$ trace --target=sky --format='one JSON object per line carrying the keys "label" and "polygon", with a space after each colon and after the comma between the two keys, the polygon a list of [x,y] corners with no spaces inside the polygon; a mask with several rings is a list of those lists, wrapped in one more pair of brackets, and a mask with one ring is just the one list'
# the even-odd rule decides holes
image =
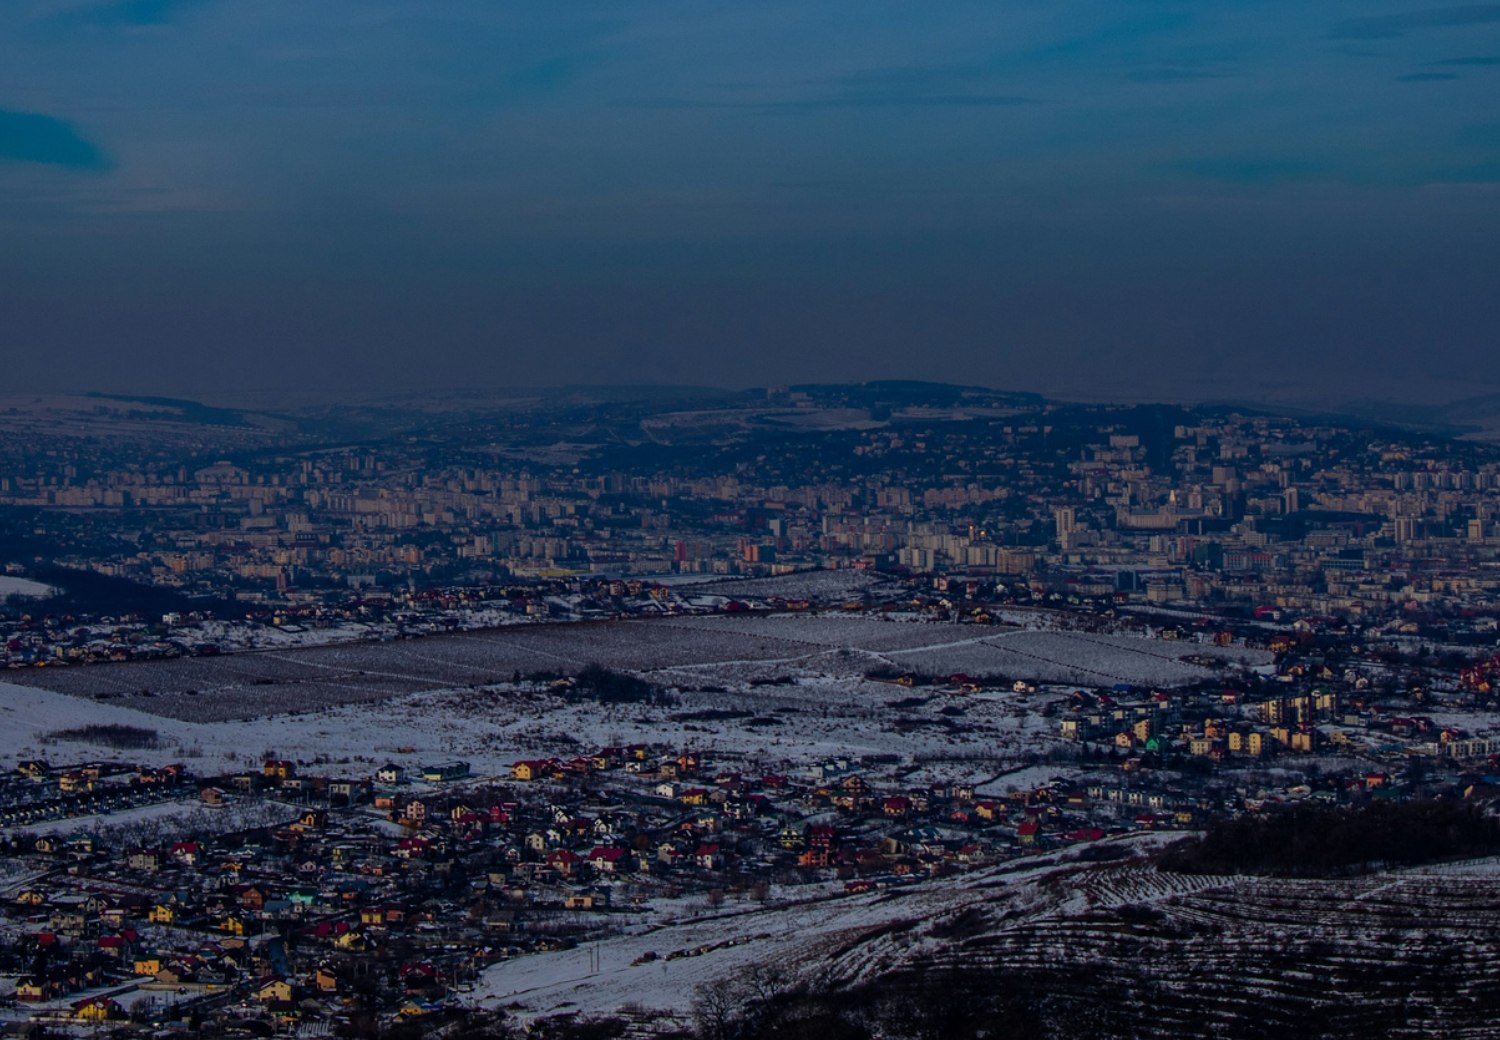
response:
{"label": "sky", "polygon": [[1426,402],[1500,389],[1500,4],[1425,4],[1412,0],[901,0],[636,0],[316,0],[6,0],[0,7],[0,363],[10,392],[93,390],[225,398],[239,391],[373,392],[569,383],[757,385],[912,377],[1092,397],[1362,396]]}

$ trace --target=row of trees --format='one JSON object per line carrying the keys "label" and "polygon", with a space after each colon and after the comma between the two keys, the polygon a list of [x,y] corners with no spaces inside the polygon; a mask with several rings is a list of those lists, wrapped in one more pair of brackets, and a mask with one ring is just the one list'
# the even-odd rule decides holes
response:
{"label": "row of trees", "polygon": [[68,742],[89,743],[124,750],[157,749],[161,744],[158,731],[150,728],[114,723],[103,724],[92,723],[75,727],[49,731],[39,736],[38,741],[44,745],[56,742]]}
{"label": "row of trees", "polygon": [[1214,821],[1201,837],[1171,845],[1157,857],[1163,869],[1192,873],[1245,874],[1322,877],[1359,873],[1391,866],[1404,866],[1500,852],[1500,819],[1482,802],[1447,800],[1419,800],[1395,802],[1381,800],[1356,809],[1310,804]]}
{"label": "row of trees", "polygon": [[574,684],[570,689],[569,696],[576,699],[589,699],[604,703],[646,703],[667,706],[673,702],[672,697],[654,685],[634,675],[615,671],[595,663],[587,666],[575,677]]}

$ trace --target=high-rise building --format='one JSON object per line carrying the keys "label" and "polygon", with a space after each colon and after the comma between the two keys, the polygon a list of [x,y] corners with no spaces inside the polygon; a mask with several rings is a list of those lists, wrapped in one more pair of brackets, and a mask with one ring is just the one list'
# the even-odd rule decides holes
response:
{"label": "high-rise building", "polygon": [[1056,527],[1056,538],[1061,549],[1066,550],[1073,548],[1077,527],[1076,509],[1069,507],[1059,507],[1054,512]]}

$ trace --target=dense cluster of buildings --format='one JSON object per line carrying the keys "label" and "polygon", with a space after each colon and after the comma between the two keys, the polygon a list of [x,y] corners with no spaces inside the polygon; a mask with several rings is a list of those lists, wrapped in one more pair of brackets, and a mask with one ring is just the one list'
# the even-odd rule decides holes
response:
{"label": "dense cluster of buildings", "polygon": [[[738,904],[854,894],[1042,854],[1109,856],[1107,838],[1121,833],[1200,828],[1212,818],[1310,799],[1336,804],[1500,790],[1500,741],[1433,719],[1493,711],[1500,657],[1477,659],[1458,672],[1293,631],[1281,639],[1275,673],[1170,689],[1027,687],[1036,712],[1057,719],[1061,745],[1039,740],[1035,764],[989,781],[914,779],[902,755],[783,759],[646,744],[598,747],[559,756],[515,760],[501,775],[475,775],[468,762],[392,760],[358,775],[270,756],[255,770],[197,777],[181,764],[20,761],[0,785],[8,900],[0,924],[0,976],[14,979],[9,1013],[36,1021],[153,1030],[177,1022],[198,1029],[261,1031],[358,1027],[359,1022],[442,1019],[496,960],[647,926],[691,903],[697,913],[734,912]],[[957,676],[900,681],[944,704],[987,694],[982,685]],[[653,954],[669,961],[695,951],[663,948]]]}
{"label": "dense cluster of buildings", "polygon": [[[1482,445],[1228,412],[1071,407],[1032,403],[858,412],[835,389],[778,396],[778,421],[728,436],[672,441],[662,419],[649,445],[517,446],[497,428],[344,447],[262,451],[247,439],[233,459],[105,458],[98,446],[35,452],[0,481],[0,533],[11,545],[55,545],[65,567],[238,604],[233,612],[34,611],[13,599],[0,614],[0,650],[8,667],[93,665],[355,639],[391,640],[493,625],[704,612],[837,610],[984,626],[1044,613],[1063,628],[1123,624],[1140,617],[1187,662],[1210,644],[1267,650],[1265,667],[1229,669],[1200,654],[1213,678],[1162,688],[1127,683],[1083,689],[1006,676],[1018,712],[1048,720],[1024,755],[994,776],[942,778],[945,765],[906,754],[831,755],[788,744],[774,755],[651,744],[589,746],[475,773],[467,761],[392,761],[344,769],[268,756],[258,769],[203,776],[178,763],[21,761],[0,782],[0,1019],[135,1034],[366,1035],[399,1021],[436,1033],[496,960],[753,903],[842,897],[1032,856],[1108,859],[1116,834],[1182,829],[1291,802],[1341,804],[1500,792],[1500,654],[1495,654],[1500,574],[1500,462]],[[947,723],[1000,678],[890,670],[865,675],[912,688],[900,710]],[[698,584],[681,576],[763,577],[810,570],[879,574],[878,580]],[[75,737],[146,751],[155,745],[95,727]],[[10,575],[36,574],[27,556],[11,550]],[[569,678],[534,695],[581,696]],[[702,951],[660,948],[663,963]]]}
{"label": "dense cluster of buildings", "polygon": [[[349,1023],[362,1015],[415,1018],[451,1007],[493,961],[650,921],[656,904],[692,899],[711,909],[727,901],[781,899],[792,885],[857,892],[975,866],[1049,845],[1099,840],[1078,792],[1049,787],[986,800],[961,783],[899,787],[880,781],[859,762],[836,758],[798,776],[760,772],[754,762],[714,763],[701,754],[640,745],[599,749],[572,758],[516,761],[509,777],[470,777],[466,764],[385,765],[368,777],[307,776],[291,761],[268,759],[259,771],[195,779],[180,766],[129,769],[87,764],[58,769],[36,759],[20,764],[4,793],[57,790],[67,776],[87,772],[101,787],[127,791],[164,768],[174,775],[185,808],[205,807],[158,844],[140,844],[141,831],[95,830],[96,818],[57,832],[8,831],[6,856],[28,872],[12,886],[0,931],[0,975],[12,977],[11,1012],[37,1022],[136,1024],[144,1030],[177,1021],[217,1029],[256,1021],[276,1030],[318,1022]],[[240,816],[220,827],[214,814],[246,801],[260,804],[276,822],[246,829]],[[665,959],[692,954],[663,948]]]}
{"label": "dense cluster of buildings", "polygon": [[[65,450],[40,454],[0,482],[0,506],[18,510],[74,551],[62,562],[107,574],[284,607],[345,601],[362,592],[525,578],[689,574],[763,575],[798,569],[856,567],[1003,582],[1033,592],[1187,605],[1270,606],[1322,614],[1377,615],[1407,604],[1474,605],[1491,603],[1500,575],[1500,461],[1485,447],[1439,438],[1225,412],[1041,405],[1004,410],[914,409],[870,421],[786,432],[770,427],[709,443],[604,449],[581,431],[566,460],[489,443],[482,452],[455,435],[436,444],[395,439],[354,448],[253,452],[207,464],[135,459],[82,467]],[[797,396],[789,412],[818,418],[845,404],[835,389]]]}

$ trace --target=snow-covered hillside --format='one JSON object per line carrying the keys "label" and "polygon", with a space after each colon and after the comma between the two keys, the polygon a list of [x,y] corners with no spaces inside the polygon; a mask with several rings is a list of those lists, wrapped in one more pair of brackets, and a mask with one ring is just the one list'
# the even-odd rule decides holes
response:
{"label": "snow-covered hillside", "polygon": [[[1127,858],[1100,864],[1040,858],[924,885],[761,908],[739,903],[691,921],[635,930],[587,947],[532,956],[501,964],[486,972],[478,997],[485,1005],[517,1008],[522,1017],[658,1009],[685,1021],[706,992],[734,988],[754,969],[770,966],[776,985],[882,999],[907,992],[916,1001],[932,999],[921,987],[949,986],[954,994],[1039,983],[1054,1008],[1113,1006],[1135,1036],[1271,1036],[1312,1022],[1353,1035],[1493,1037],[1493,1025],[1474,1009],[1494,1006],[1500,989],[1489,966],[1500,947],[1500,919],[1492,911],[1493,860],[1343,880],[1306,880],[1186,875],[1161,872],[1139,854],[1150,846],[1131,839],[1107,846]],[[1267,1031],[1246,1033],[1247,1021]]]}

